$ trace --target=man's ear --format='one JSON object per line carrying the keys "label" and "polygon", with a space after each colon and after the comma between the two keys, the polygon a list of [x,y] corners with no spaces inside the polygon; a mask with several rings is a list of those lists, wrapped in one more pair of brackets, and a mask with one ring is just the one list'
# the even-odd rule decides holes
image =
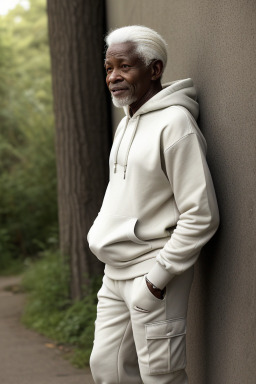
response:
{"label": "man's ear", "polygon": [[151,79],[153,80],[157,80],[161,78],[163,71],[163,64],[161,60],[153,60],[151,64]]}

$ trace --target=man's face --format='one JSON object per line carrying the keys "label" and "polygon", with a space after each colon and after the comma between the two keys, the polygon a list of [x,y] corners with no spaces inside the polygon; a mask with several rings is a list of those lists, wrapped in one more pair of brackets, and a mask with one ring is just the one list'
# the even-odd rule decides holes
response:
{"label": "man's face", "polygon": [[148,68],[136,52],[134,44],[130,42],[113,44],[107,49],[106,55],[105,65],[106,71],[106,83],[111,93],[113,102],[115,106],[120,107],[127,105],[131,105],[140,101],[149,91],[152,85],[151,78],[151,69],[149,65]]}

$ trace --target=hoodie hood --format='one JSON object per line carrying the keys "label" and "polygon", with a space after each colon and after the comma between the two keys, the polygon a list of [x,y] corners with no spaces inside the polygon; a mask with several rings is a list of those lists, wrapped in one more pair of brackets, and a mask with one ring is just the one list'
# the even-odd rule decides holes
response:
{"label": "hoodie hood", "polygon": [[[139,109],[133,116],[134,117],[151,112],[157,110],[163,109],[169,107],[173,105],[180,106],[184,107],[191,113],[195,120],[197,120],[199,112],[199,106],[197,102],[197,95],[192,78],[187,79],[179,80],[167,83],[163,85],[163,89],[150,99],[144,104]],[[125,114],[129,117],[129,105],[124,107]]]}
{"label": "hoodie hood", "polygon": [[139,124],[140,118],[143,115],[155,111],[167,108],[171,106],[181,106],[187,109],[196,121],[199,113],[199,106],[196,100],[197,96],[195,87],[191,78],[171,82],[163,85],[163,89],[141,106],[132,117],[130,117],[129,110],[129,106],[125,106],[124,109],[126,116],[125,126],[116,150],[114,157],[114,173],[116,173],[116,169],[118,162],[118,154],[130,120],[136,121],[131,137],[126,147],[124,163],[124,179],[125,179],[128,162],[129,153],[134,139],[137,132],[137,128]]}

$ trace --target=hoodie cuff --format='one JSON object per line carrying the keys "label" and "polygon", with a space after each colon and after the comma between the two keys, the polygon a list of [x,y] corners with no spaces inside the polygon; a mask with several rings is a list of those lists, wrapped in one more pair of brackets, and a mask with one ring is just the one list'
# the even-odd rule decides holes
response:
{"label": "hoodie cuff", "polygon": [[175,275],[174,274],[170,274],[166,269],[162,268],[158,262],[156,262],[156,263],[147,275],[147,279],[154,285],[161,290],[165,288],[166,286],[172,279]]}

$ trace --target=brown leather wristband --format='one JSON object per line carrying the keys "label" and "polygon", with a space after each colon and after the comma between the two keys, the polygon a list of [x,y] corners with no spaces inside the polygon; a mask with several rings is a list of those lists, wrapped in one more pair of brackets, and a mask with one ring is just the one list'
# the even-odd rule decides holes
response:
{"label": "brown leather wristband", "polygon": [[157,298],[161,300],[163,300],[165,295],[166,289],[165,287],[163,290],[162,290],[153,285],[147,278],[146,276],[146,282],[149,289],[152,294]]}

